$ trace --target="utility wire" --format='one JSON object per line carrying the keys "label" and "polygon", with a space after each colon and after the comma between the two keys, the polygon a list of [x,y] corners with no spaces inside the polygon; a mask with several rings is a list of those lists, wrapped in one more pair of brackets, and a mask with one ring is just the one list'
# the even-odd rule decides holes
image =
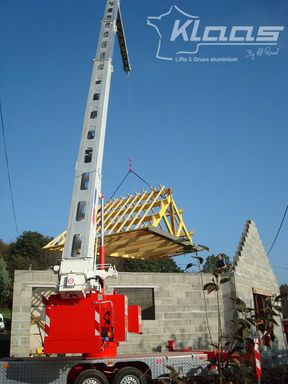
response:
{"label": "utility wire", "polygon": [[288,270],[288,268],[286,267],[274,265],[271,266],[274,268],[283,269],[284,270]]}
{"label": "utility wire", "polygon": [[10,194],[12,205],[13,214],[16,231],[17,235],[19,236],[18,224],[17,223],[16,213],[14,200],[12,187],[10,171],[8,157],[7,149],[5,132],[3,114],[1,100],[0,102],[0,113],[1,123],[1,127],[3,138],[4,147],[5,159],[7,171],[8,179]]}
{"label": "utility wire", "polygon": [[275,244],[282,227],[283,224],[288,210],[288,205],[287,205],[282,219],[279,227],[273,242],[267,254],[268,255],[269,255],[274,246],[274,244]]}
{"label": "utility wire", "polygon": [[[274,268],[276,268],[284,270],[288,270],[288,267],[281,266],[275,265],[270,265]],[[186,267],[187,265],[187,263],[183,264],[185,263],[177,263],[177,266],[183,268],[181,267]]]}

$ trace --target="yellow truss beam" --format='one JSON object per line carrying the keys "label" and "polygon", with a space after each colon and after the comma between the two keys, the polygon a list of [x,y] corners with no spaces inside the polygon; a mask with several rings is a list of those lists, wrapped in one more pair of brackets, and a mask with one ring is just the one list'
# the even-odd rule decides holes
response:
{"label": "yellow truss beam", "polygon": [[[182,240],[192,245],[192,232],[188,231],[182,217],[183,210],[178,209],[174,200],[172,190],[163,186],[159,186],[159,188],[153,188],[149,191],[142,191],[143,194],[137,193],[109,201],[105,204],[104,211],[104,229],[105,237],[115,237],[115,250],[117,247],[117,235],[121,233],[121,239],[125,233],[130,234],[127,238],[131,239],[131,231],[140,231],[146,228],[154,228],[173,237],[173,241]],[[61,252],[64,247],[66,232],[63,232],[43,248],[47,250]],[[101,223],[100,221],[101,215],[100,207],[96,219],[97,231],[99,234]],[[128,245],[132,250],[131,244]],[[123,258],[125,252],[122,252]],[[115,256],[118,253],[114,252]],[[134,257],[132,255],[127,257]]]}

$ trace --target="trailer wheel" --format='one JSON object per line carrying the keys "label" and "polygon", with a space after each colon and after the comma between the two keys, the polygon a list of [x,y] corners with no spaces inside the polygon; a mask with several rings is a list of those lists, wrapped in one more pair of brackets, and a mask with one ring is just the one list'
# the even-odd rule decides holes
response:
{"label": "trailer wheel", "polygon": [[101,372],[93,369],[88,369],[90,370],[86,370],[79,375],[75,383],[76,384],[109,384],[107,377]]}
{"label": "trailer wheel", "polygon": [[113,379],[112,384],[147,384],[147,380],[146,379],[145,374],[138,369],[134,367],[123,367],[125,368],[120,369],[115,375]]}

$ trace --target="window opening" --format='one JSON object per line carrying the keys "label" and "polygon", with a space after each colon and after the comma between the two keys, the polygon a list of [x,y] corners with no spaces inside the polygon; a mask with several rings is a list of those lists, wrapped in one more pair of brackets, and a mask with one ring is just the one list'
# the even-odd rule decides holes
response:
{"label": "window opening", "polygon": [[91,112],[90,117],[91,119],[95,119],[97,116],[98,112],[99,111],[95,110]]}
{"label": "window opening", "polygon": [[100,98],[100,93],[95,93],[93,96],[93,100],[99,100]]}
{"label": "window opening", "polygon": [[85,154],[84,161],[86,163],[90,163],[92,160],[92,156],[93,150],[92,148],[88,148],[85,150]]}
{"label": "window opening", "polygon": [[98,70],[103,70],[104,69],[104,65],[102,64],[101,63],[98,67]]}
{"label": "window opening", "polygon": [[85,201],[82,201],[78,202],[78,204],[76,217],[76,221],[80,221],[84,220],[85,216],[86,208],[86,203]]}
{"label": "window opening", "polygon": [[253,295],[254,301],[255,311],[255,315],[256,315],[258,319],[263,320],[265,319],[266,307],[266,302],[265,300],[270,296],[267,296],[259,294],[254,293]]}
{"label": "window opening", "polygon": [[81,183],[81,190],[87,190],[89,185],[89,173],[84,173],[82,174]]}
{"label": "window opening", "polygon": [[95,130],[89,130],[87,134],[87,139],[90,140],[94,139],[95,137]]}
{"label": "window opening", "polygon": [[79,234],[75,234],[73,238],[71,254],[72,257],[76,257],[80,255],[81,251],[82,240],[82,236]]}
{"label": "window opening", "polygon": [[154,288],[144,288],[140,287],[132,288],[120,288],[114,287],[117,293],[126,295],[128,298],[129,305],[138,305],[141,307],[142,317],[143,320],[155,320],[155,307]]}

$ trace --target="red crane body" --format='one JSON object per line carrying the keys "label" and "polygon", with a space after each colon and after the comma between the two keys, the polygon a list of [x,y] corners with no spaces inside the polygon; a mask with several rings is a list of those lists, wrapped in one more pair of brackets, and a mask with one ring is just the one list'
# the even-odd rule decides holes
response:
{"label": "red crane body", "polygon": [[88,357],[112,357],[116,356],[119,342],[127,340],[127,332],[141,333],[141,310],[139,306],[128,306],[127,296],[115,293],[108,295],[100,293],[91,293],[84,299],[72,299],[68,300],[62,299],[60,295],[51,295],[48,299],[44,299],[46,307],[46,318],[45,335],[44,354],[51,354],[80,353]]}

